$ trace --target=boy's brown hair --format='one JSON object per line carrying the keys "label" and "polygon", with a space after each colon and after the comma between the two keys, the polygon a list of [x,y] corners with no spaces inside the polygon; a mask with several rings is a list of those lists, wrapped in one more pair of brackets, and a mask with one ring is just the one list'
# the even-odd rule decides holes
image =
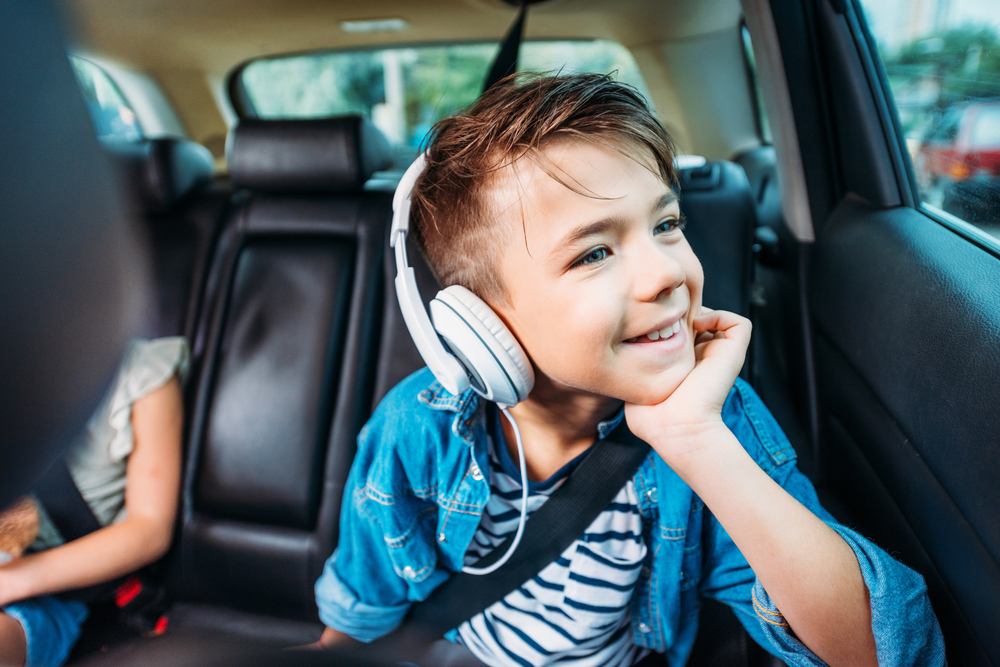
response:
{"label": "boy's brown hair", "polygon": [[503,169],[525,156],[535,159],[546,173],[576,193],[600,198],[556,176],[538,151],[554,140],[574,137],[610,145],[657,174],[665,184],[675,183],[673,142],[636,89],[611,79],[610,75],[579,74],[552,76],[513,75],[491,87],[467,112],[441,120],[433,128],[424,171],[416,182],[412,195],[411,224],[416,242],[442,287],[459,283],[488,302],[506,303],[507,296],[499,274],[498,259],[511,230],[498,221],[499,214],[486,194],[492,179]]}

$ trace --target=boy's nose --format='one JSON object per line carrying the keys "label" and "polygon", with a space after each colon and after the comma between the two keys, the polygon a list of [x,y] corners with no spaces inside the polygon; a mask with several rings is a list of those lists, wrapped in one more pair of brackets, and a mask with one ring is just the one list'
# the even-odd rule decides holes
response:
{"label": "boy's nose", "polygon": [[661,248],[654,247],[646,250],[642,253],[642,261],[637,268],[638,272],[634,279],[636,287],[636,296],[640,301],[653,302],[661,298],[668,296],[675,290],[684,284],[686,275],[683,265],[668,252],[664,252]]}

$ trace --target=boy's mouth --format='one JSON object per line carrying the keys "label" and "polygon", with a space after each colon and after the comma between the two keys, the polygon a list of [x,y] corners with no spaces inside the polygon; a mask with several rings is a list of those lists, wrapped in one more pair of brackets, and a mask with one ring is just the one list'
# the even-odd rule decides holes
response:
{"label": "boy's mouth", "polygon": [[627,339],[623,342],[631,344],[637,344],[650,343],[658,341],[670,339],[678,333],[683,326],[684,319],[680,318],[671,325],[666,326],[660,329],[649,332],[640,336]]}

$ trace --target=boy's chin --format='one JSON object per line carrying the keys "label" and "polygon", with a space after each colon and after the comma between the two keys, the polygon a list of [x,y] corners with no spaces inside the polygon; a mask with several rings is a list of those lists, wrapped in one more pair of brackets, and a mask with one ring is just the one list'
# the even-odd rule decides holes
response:
{"label": "boy's chin", "polygon": [[645,390],[639,388],[629,391],[627,395],[619,396],[615,397],[625,401],[629,404],[644,405],[648,406],[657,405],[664,402],[669,398],[679,385],[676,385],[665,391],[661,388]]}
{"label": "boy's chin", "polygon": [[666,372],[650,377],[645,377],[631,382],[624,386],[620,396],[614,396],[630,404],[643,405],[657,405],[667,400],[682,383],[693,368],[693,362],[690,368],[681,368],[675,367]]}

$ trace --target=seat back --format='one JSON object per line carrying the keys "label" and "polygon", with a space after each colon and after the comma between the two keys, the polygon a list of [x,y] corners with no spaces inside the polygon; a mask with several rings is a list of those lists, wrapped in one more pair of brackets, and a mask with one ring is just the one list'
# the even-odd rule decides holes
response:
{"label": "seat back", "polygon": [[151,304],[146,331],[141,333],[148,338],[181,335],[192,337],[206,268],[228,198],[228,191],[213,184],[214,162],[209,150],[194,142],[173,136],[137,141],[102,141],[119,170],[135,219],[142,222],[142,230],[148,236],[155,289],[155,302]]}
{"label": "seat back", "polygon": [[732,311],[749,317],[749,292],[752,269],[752,245],[756,218],[752,193],[745,173],[739,165],[724,161],[709,161],[703,165],[678,169],[681,210],[689,222],[683,233],[704,267],[705,279],[703,302],[707,307]]}
{"label": "seat back", "polygon": [[226,218],[210,267],[194,343],[199,357],[189,414],[188,447],[180,532],[170,583],[176,598],[306,620],[317,619],[312,587],[337,541],[341,497],[355,449],[355,439],[369,412],[383,296],[382,259],[391,210],[389,194],[363,192],[363,184],[374,170],[387,168],[388,146],[360,116],[318,121],[247,121],[236,128],[229,154],[231,181],[239,191]]}

